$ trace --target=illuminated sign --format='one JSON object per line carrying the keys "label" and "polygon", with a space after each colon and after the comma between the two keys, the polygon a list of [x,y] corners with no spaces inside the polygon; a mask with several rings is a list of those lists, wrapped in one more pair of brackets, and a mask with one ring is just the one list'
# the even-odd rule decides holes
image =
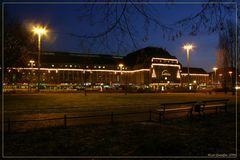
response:
{"label": "illuminated sign", "polygon": [[171,76],[171,75],[167,70],[163,70],[165,71],[162,71],[162,76]]}

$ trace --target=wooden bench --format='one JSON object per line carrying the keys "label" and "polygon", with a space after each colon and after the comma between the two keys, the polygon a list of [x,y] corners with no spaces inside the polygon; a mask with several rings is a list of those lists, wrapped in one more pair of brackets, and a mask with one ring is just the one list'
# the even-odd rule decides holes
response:
{"label": "wooden bench", "polygon": [[200,113],[201,111],[204,115],[204,111],[207,110],[211,110],[215,109],[217,115],[219,109],[220,111],[221,109],[225,111],[226,113],[227,111],[227,104],[229,100],[230,99],[220,99],[218,100],[208,100],[202,101],[200,105],[198,106],[197,105],[194,107],[199,107],[200,108],[195,108],[195,111]]}
{"label": "wooden bench", "polygon": [[[192,116],[192,114],[194,107],[197,102],[195,101],[191,101],[189,102],[170,103],[164,103],[160,105],[160,108],[156,109],[156,113],[157,111],[159,115],[159,121],[160,121],[165,118],[164,117],[166,112],[187,112],[188,114],[188,116]],[[176,106],[173,108],[174,107],[169,108],[169,106]]]}

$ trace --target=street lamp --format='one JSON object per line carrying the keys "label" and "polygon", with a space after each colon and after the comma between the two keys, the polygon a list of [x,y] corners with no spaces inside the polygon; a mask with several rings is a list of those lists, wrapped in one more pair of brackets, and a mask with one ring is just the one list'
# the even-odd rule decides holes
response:
{"label": "street lamp", "polygon": [[33,68],[35,61],[34,60],[31,60],[29,61],[31,68]]}
{"label": "street lamp", "polygon": [[35,61],[34,60],[30,60],[29,63],[30,63],[31,71],[31,76],[30,83],[32,83],[32,80],[33,68]]}
{"label": "street lamp", "polygon": [[[118,66],[119,66],[121,72],[120,79],[120,83],[122,83],[123,82],[122,77],[122,70],[124,66],[123,64],[119,64]],[[125,86],[125,95],[127,95],[127,85],[126,83]],[[127,74],[126,76],[126,82],[127,84]]]}
{"label": "street lamp", "polygon": [[40,61],[41,45],[41,37],[47,33],[47,31],[46,27],[44,27],[37,25],[39,26],[34,26],[32,29],[32,31],[33,33],[38,35],[38,93],[40,90]]}
{"label": "street lamp", "polygon": [[122,81],[122,75],[121,77],[122,73],[122,69],[124,65],[122,64],[117,65],[119,66],[121,73],[120,78],[121,76],[120,80],[120,84]]}
{"label": "street lamp", "polygon": [[228,72],[230,76],[230,80],[232,87],[233,85],[232,73],[234,72],[230,71]]}
{"label": "street lamp", "polygon": [[192,50],[194,46],[193,45],[188,43],[189,44],[184,45],[183,48],[183,49],[187,51],[187,58],[188,72],[188,89],[189,87],[190,80],[189,69],[189,64],[190,54],[189,56],[190,50]]}
{"label": "street lamp", "polygon": [[216,72],[218,68],[217,67],[213,67],[213,69],[215,73],[215,82],[216,80]]}

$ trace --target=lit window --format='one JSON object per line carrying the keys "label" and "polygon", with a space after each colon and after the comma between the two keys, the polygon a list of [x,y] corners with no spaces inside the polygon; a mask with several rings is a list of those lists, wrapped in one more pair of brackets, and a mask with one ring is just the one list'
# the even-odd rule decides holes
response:
{"label": "lit window", "polygon": [[72,67],[72,65],[69,66]]}
{"label": "lit window", "polygon": [[101,66],[98,66],[98,68],[101,68]]}
{"label": "lit window", "polygon": [[54,67],[53,63],[52,66],[53,67]]}
{"label": "lit window", "polygon": [[96,66],[93,67],[96,68]]}
{"label": "lit window", "polygon": [[78,65],[74,65],[75,69],[77,66]]}
{"label": "lit window", "polygon": [[105,68],[105,66],[102,67]]}
{"label": "lit window", "polygon": [[161,91],[164,91],[164,86],[161,86]]}
{"label": "lit window", "polygon": [[64,66],[67,67],[67,65]]}
{"label": "lit window", "polygon": [[89,68],[87,65],[86,68]]}
{"label": "lit window", "polygon": [[165,77],[165,80],[167,80],[167,77]]}

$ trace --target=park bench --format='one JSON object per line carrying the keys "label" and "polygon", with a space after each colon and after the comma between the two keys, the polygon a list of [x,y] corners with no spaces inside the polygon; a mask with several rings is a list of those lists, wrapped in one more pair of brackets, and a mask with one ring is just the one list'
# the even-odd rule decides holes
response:
{"label": "park bench", "polygon": [[227,112],[227,104],[229,100],[230,99],[219,99],[217,100],[207,100],[203,101],[200,103],[198,104],[200,105],[195,105],[195,111],[199,113],[200,116],[201,111],[204,115],[205,110],[214,110],[214,108],[217,114],[219,109],[219,111],[221,110],[225,110],[223,111]]}
{"label": "park bench", "polygon": [[159,115],[159,120],[160,122],[163,118],[164,119],[166,113],[183,112],[187,112],[189,117],[193,116],[192,115],[192,113],[196,103],[198,102],[194,101],[189,101],[191,102],[187,102],[171,103],[164,103],[160,105],[160,108],[156,109],[156,111]]}

